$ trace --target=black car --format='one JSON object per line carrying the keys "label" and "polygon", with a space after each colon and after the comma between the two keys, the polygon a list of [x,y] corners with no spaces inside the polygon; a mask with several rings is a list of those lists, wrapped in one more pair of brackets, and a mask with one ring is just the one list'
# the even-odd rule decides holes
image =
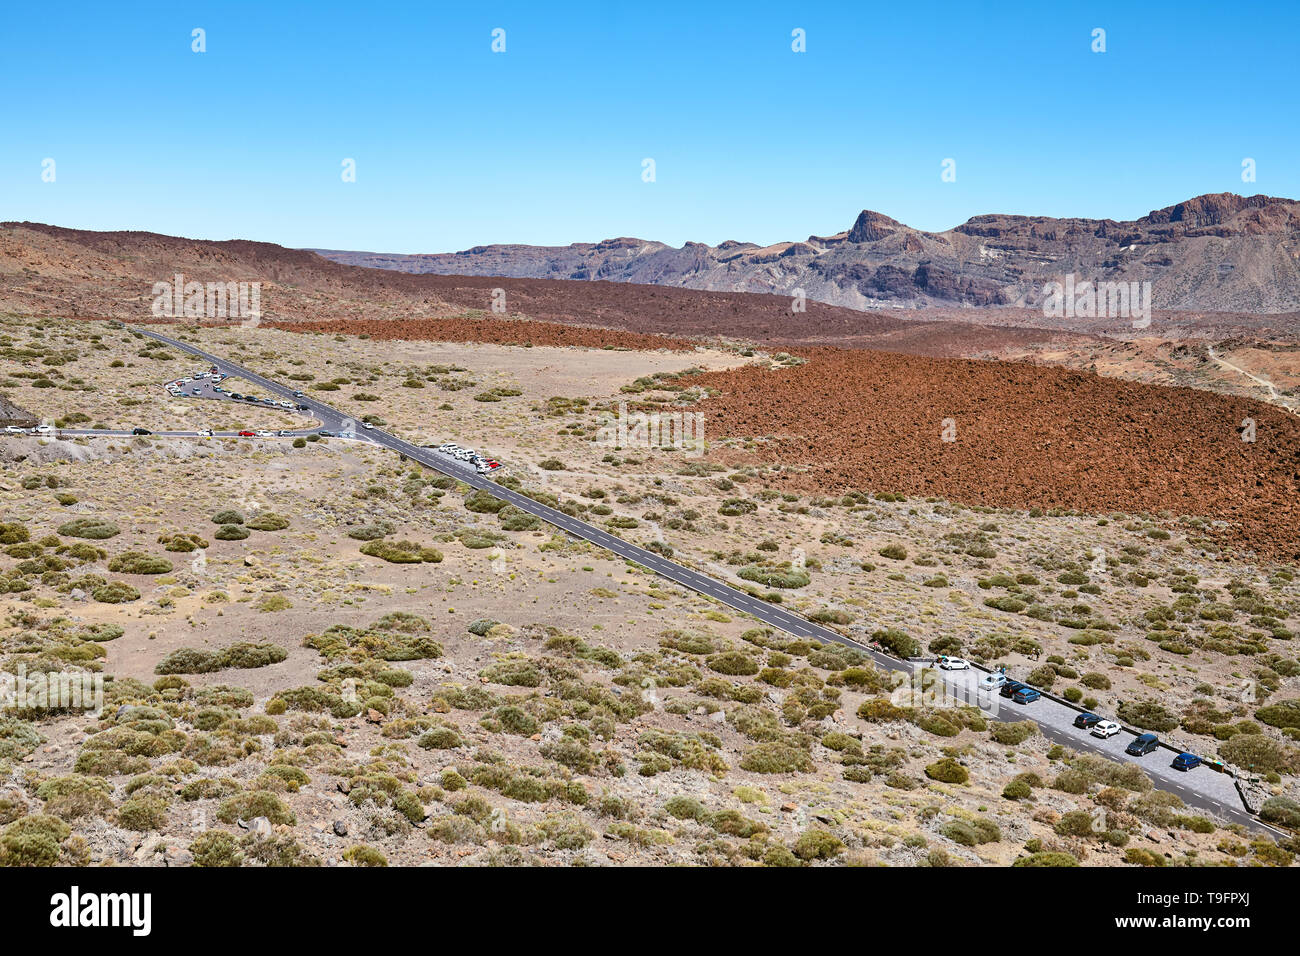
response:
{"label": "black car", "polygon": [[1011,699],[1016,691],[1026,687],[1027,685],[1021,682],[1013,681],[1008,681],[1000,687],[1000,695],[1005,698]]}
{"label": "black car", "polygon": [[243,398],[242,393],[234,393],[230,393],[230,398],[237,400],[242,400]]}
{"label": "black car", "polygon": [[305,411],[309,410],[309,406],[305,404],[297,404],[296,409],[301,411]]}
{"label": "black car", "polygon": [[322,437],[328,438],[331,437],[335,437],[335,433],[331,431],[322,429],[317,434]]}
{"label": "black car", "polygon": [[1152,733],[1144,733],[1135,738],[1126,748],[1126,754],[1134,756],[1143,756],[1156,750],[1159,746],[1159,741],[1156,735]]}
{"label": "black car", "polygon": [[142,427],[137,427],[132,430],[132,435],[149,435],[154,434],[149,430]]}
{"label": "black car", "polygon": [[1094,714],[1085,712],[1080,714],[1074,719],[1073,724],[1076,728],[1089,729],[1101,722],[1102,718]]}

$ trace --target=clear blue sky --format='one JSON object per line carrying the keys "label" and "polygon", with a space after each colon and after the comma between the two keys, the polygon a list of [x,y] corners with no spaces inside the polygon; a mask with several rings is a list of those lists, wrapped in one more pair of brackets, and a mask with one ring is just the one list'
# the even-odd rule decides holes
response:
{"label": "clear blue sky", "polygon": [[[7,4],[0,34],[0,218],[96,229],[141,229],[208,239],[251,238],[290,245],[410,252],[451,251],[490,241],[559,244],[628,234],[673,243],[743,239],[762,243],[846,230],[860,209],[873,208],[921,229],[942,230],[983,212],[1133,218],[1200,193],[1226,191],[1300,197],[1300,3],[1035,3],[534,3],[130,3]],[[191,29],[206,29],[207,53],[191,53]],[[806,30],[807,53],[791,52],[791,30]],[[491,30],[506,29],[506,53],[491,52]],[[356,159],[356,183],[341,181],[343,159]],[[655,159],[657,182],[642,182],[642,159]],[[1106,53],[1090,51],[1096,27],[1106,29]],[[1257,162],[1257,182],[1242,183],[1241,162]],[[939,178],[944,158],[956,160],[956,182]],[[55,182],[40,180],[45,158],[55,159]]]}

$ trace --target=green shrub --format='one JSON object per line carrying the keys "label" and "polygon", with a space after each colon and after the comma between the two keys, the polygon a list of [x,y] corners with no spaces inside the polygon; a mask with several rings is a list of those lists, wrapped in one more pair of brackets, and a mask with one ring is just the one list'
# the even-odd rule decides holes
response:
{"label": "green shrub", "polygon": [[1266,799],[1260,807],[1259,815],[1264,821],[1285,826],[1294,830],[1300,830],[1300,802],[1286,797],[1274,796]]}
{"label": "green shrub", "polygon": [[1144,730],[1159,732],[1170,731],[1180,724],[1179,718],[1155,700],[1127,700],[1118,705],[1117,712],[1120,719]]}
{"label": "green shrub", "polygon": [[1288,699],[1259,708],[1255,713],[1256,719],[1271,726],[1281,728],[1295,728],[1300,727],[1300,699]]}
{"label": "green shrub", "polygon": [[708,815],[707,808],[699,801],[691,797],[681,795],[670,798],[664,806],[664,810],[671,816],[683,820],[704,821]]}
{"label": "green shrub", "polygon": [[63,524],[58,527],[58,534],[62,536],[96,540],[110,538],[120,533],[120,528],[111,522],[101,518],[84,517],[72,520]]}
{"label": "green shrub", "polygon": [[170,653],[155,666],[155,673],[159,675],[208,673],[229,668],[249,669],[262,667],[281,662],[287,658],[287,652],[276,644],[266,643],[237,642],[228,647],[217,651],[211,651],[188,648],[180,648]]}
{"label": "green shrub", "polygon": [[370,524],[351,529],[347,532],[347,536],[356,540],[367,541],[373,541],[387,536],[395,530],[393,524],[386,522],[379,522],[374,524]]}
{"label": "green shrub", "polygon": [[729,651],[712,655],[706,659],[707,666],[716,672],[730,676],[749,676],[759,673],[759,666],[752,656],[736,651]]}
{"label": "green shrub", "polygon": [[18,762],[33,752],[45,739],[31,722],[11,716],[0,716],[0,759]]}
{"label": "green shrub", "polygon": [[969,780],[969,773],[966,767],[953,758],[946,757],[925,767],[926,776],[936,781],[953,784],[966,784]]}
{"label": "green shrub", "polygon": [[265,817],[273,824],[296,825],[296,817],[286,804],[275,794],[265,791],[247,791],[229,797],[220,804],[217,811],[217,818],[225,823],[234,824],[241,820],[249,821],[257,817]]}
{"label": "green shrub", "polygon": [[190,845],[190,851],[193,857],[195,866],[212,868],[217,867],[239,867],[243,861],[243,855],[235,838],[227,832],[218,830],[209,830],[198,837]]}
{"label": "green shrub", "polygon": [[1028,856],[1019,858],[1013,863],[1013,867],[1075,867],[1079,865],[1078,859],[1069,853],[1057,851],[1047,851],[1034,853]]}
{"label": "green shrub", "polygon": [[225,524],[220,527],[214,535],[215,540],[242,540],[249,537],[250,533],[246,528],[239,524]]}
{"label": "green shrub", "polygon": [[751,772],[767,774],[802,772],[806,773],[811,772],[816,768],[809,753],[800,747],[780,741],[771,741],[758,744],[745,752],[740,762],[741,768]]}
{"label": "green shrub", "polygon": [[1039,731],[1036,725],[1033,721],[1023,720],[1022,721],[994,723],[991,729],[991,737],[1000,744],[1008,746],[1017,746]]}
{"label": "green shrub", "polygon": [[1293,773],[1300,769],[1300,753],[1296,749],[1277,742],[1261,734],[1236,734],[1229,740],[1219,745],[1219,755],[1226,761],[1244,769],[1259,773]]}
{"label": "green shrub", "polygon": [[1029,783],[1022,779],[1016,778],[1009,782],[1004,788],[1002,792],[1002,796],[1007,799],[1014,800],[1020,800],[1032,797],[1033,791]]}
{"label": "green shrub", "polygon": [[421,736],[417,742],[418,746],[424,749],[453,749],[461,746],[463,741],[455,727],[441,726],[430,729]]}
{"label": "green shrub", "polygon": [[197,534],[189,534],[181,532],[159,535],[158,543],[163,544],[165,551],[187,553],[208,548],[210,543]]}
{"label": "green shrub", "polygon": [[138,600],[141,596],[140,591],[127,583],[119,581],[105,583],[94,587],[91,592],[93,599],[101,603],[114,604],[126,603]]}
{"label": "green shrub", "polygon": [[17,819],[0,831],[0,865],[20,867],[50,867],[59,862],[61,843],[72,833],[67,824],[55,817],[43,815],[32,815]]}
{"label": "green shrub", "polygon": [[764,586],[785,589],[795,589],[807,586],[810,582],[811,578],[807,571],[799,568],[769,568],[759,565],[749,565],[744,567],[737,573],[740,578],[751,581]]}
{"label": "green shrub", "polygon": [[247,521],[246,525],[249,529],[265,532],[281,531],[290,527],[290,521],[285,517],[276,513],[265,512]]}
{"label": "green shrub", "polygon": [[171,562],[163,558],[150,555],[136,551],[126,551],[115,556],[108,562],[108,571],[115,573],[123,573],[143,575],[153,575],[169,573],[174,569]]}
{"label": "green shrub", "polygon": [[231,509],[227,509],[218,512],[211,517],[212,522],[219,525],[242,525],[245,519],[242,513],[237,510]]}
{"label": "green shrub", "polygon": [[872,632],[871,639],[879,643],[886,649],[899,657],[908,658],[918,655],[921,649],[921,643],[902,631],[894,628],[888,628]]}
{"label": "green shrub", "polygon": [[344,851],[343,856],[344,860],[356,866],[377,867],[385,867],[389,865],[383,853],[376,848],[363,844],[357,844]]}
{"label": "green shrub", "polygon": [[143,831],[159,830],[165,827],[167,820],[166,810],[168,805],[165,799],[151,795],[133,796],[125,801],[118,810],[116,817],[118,825],[130,830]]}
{"label": "green shrub", "polygon": [[443,560],[443,554],[436,549],[409,540],[395,541],[381,539],[364,543],[360,549],[361,553],[380,558],[391,563],[405,564],[426,562],[437,563]]}
{"label": "green shrub", "polygon": [[843,844],[837,837],[823,829],[815,828],[806,831],[799,837],[793,849],[793,854],[800,859],[807,861],[822,859],[830,859],[842,852]]}
{"label": "green shrub", "polygon": [[29,541],[30,533],[26,526],[19,522],[7,522],[0,522],[0,544],[5,545],[16,544]]}

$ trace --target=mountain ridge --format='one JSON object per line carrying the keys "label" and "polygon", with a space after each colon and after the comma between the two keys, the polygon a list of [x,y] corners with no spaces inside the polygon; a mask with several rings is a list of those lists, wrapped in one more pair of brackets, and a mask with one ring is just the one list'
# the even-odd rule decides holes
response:
{"label": "mountain ridge", "polygon": [[1219,193],[1193,197],[1130,221],[984,214],[939,233],[914,229],[878,211],[864,209],[846,231],[765,245],[731,239],[716,246],[687,241],[679,249],[657,241],[624,236],[562,246],[490,243],[451,253],[396,254],[314,248],[308,250],[336,262],[412,273],[612,281],[733,292],[762,292],[794,296],[799,288],[812,300],[864,310],[883,309],[1041,307],[1044,285],[1073,273],[1080,281],[1150,281],[1154,307],[1169,310],[1279,314],[1300,311],[1300,200]]}

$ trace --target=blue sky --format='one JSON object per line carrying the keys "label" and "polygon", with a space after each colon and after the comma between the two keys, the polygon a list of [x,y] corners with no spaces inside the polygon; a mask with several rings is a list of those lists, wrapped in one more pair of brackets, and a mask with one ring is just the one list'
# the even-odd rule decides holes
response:
{"label": "blue sky", "polygon": [[[451,251],[493,241],[556,244],[631,235],[672,243],[742,239],[764,243],[844,230],[868,207],[920,228],[942,230],[985,212],[1130,218],[1208,191],[1300,196],[1299,5],[1292,3],[623,3],[320,3],[10,3],[0,37],[0,76],[6,96],[0,124],[0,218],[96,229],[140,229],[207,239],[250,238],[289,245],[409,252]],[[806,30],[807,53],[790,50],[794,28]],[[207,52],[191,52],[193,28],[205,29]],[[1093,29],[1106,30],[1106,53],[1091,52]],[[493,54],[491,32],[506,30],[506,52]],[[642,181],[644,158],[655,159],[656,182]],[[1256,182],[1240,178],[1245,157],[1256,162]],[[356,182],[341,181],[346,158],[356,161]],[[941,163],[956,162],[956,181],[941,181]],[[40,178],[46,158],[55,160],[54,183]]]}

